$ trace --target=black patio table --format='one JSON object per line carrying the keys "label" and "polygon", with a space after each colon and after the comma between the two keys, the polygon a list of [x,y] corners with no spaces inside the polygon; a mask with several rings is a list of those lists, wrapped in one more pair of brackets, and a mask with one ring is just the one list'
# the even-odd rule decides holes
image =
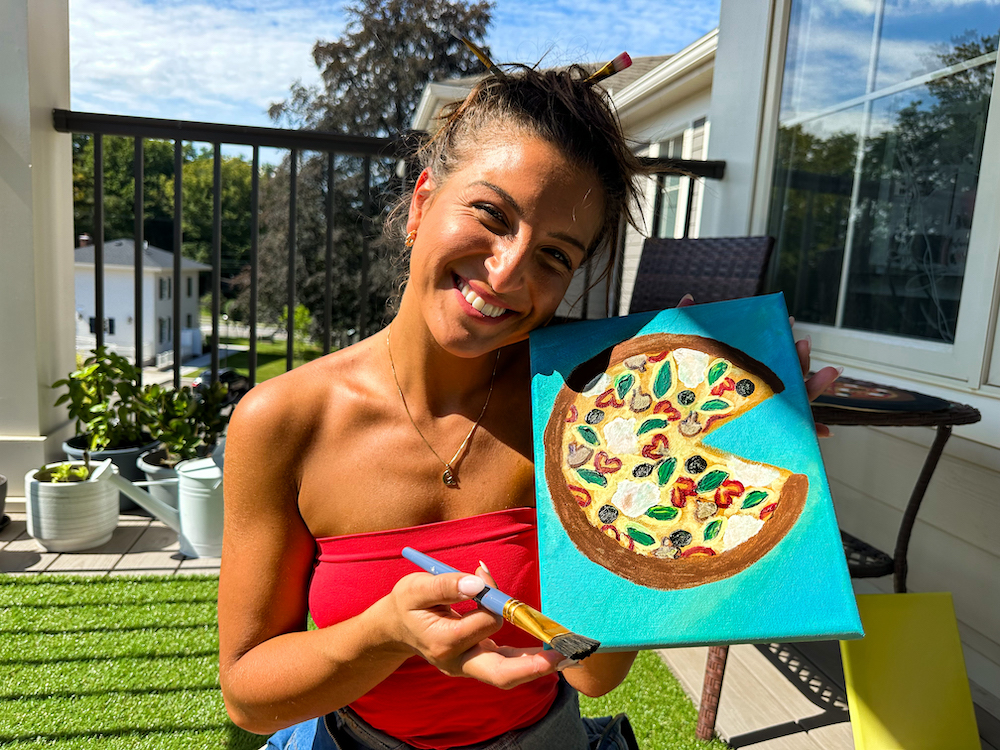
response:
{"label": "black patio table", "polygon": [[[928,426],[936,428],[936,434],[906,506],[897,535],[894,554],[890,556],[848,533],[840,531],[851,578],[880,577],[892,573],[894,577],[894,593],[906,593],[907,557],[908,546],[919,509],[933,474],[954,426],[971,424],[981,420],[980,412],[971,406],[887,385],[841,377],[811,405],[815,421],[831,426]],[[723,645],[709,647],[697,728],[697,738],[707,740],[713,737],[726,660],[729,646]]]}

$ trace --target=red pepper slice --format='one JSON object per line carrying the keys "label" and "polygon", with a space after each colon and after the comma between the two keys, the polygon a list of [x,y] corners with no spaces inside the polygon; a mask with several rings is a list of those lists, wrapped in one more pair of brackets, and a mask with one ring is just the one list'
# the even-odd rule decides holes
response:
{"label": "red pepper slice", "polygon": [[575,405],[570,405],[570,406],[566,420],[565,419],[566,423],[574,423],[578,418],[578,411]]}
{"label": "red pepper slice", "polygon": [[773,514],[776,508],[778,503],[776,502],[764,507],[761,511],[759,516],[760,520],[765,520]]}
{"label": "red pepper slice", "polygon": [[665,414],[668,421],[675,421],[681,419],[682,415],[671,403],[669,400],[664,400],[657,403],[654,407],[653,411],[657,414]]}
{"label": "red pepper slice", "polygon": [[594,465],[597,471],[602,474],[607,474],[614,473],[620,470],[622,466],[622,459],[609,457],[608,453],[604,451],[599,451],[595,457],[594,461]]}
{"label": "red pepper slice", "polygon": [[667,436],[661,433],[656,433],[653,437],[652,441],[649,445],[643,446],[641,453],[643,457],[653,460],[658,460],[667,456],[669,447]]}
{"label": "red pepper slice", "polygon": [[714,501],[717,506],[721,508],[728,508],[732,503],[734,498],[738,497],[744,493],[745,489],[744,485],[737,480],[726,479],[715,491]]}
{"label": "red pepper slice", "polygon": [[664,351],[659,354],[655,355],[647,355],[647,360],[650,362],[657,362],[661,361],[667,357],[670,351]]}
{"label": "red pepper slice", "polygon": [[735,390],[735,383],[731,378],[727,377],[719,383],[710,391],[713,396],[720,396],[724,393],[731,390]]}
{"label": "red pepper slice", "polygon": [[624,405],[624,401],[617,398],[614,388],[607,390],[596,398],[595,405],[600,408],[605,408],[609,406],[620,408]]}
{"label": "red pepper slice", "polygon": [[695,546],[693,547],[689,547],[680,553],[680,557],[690,557],[696,555],[714,556],[716,555],[715,551],[710,548],[702,546]]}
{"label": "red pepper slice", "polygon": [[581,508],[588,507],[592,501],[592,495],[584,488],[573,485],[568,485],[568,489],[569,489]]}
{"label": "red pepper slice", "polygon": [[685,477],[681,477],[676,482],[671,492],[671,502],[674,507],[681,508],[685,507],[688,497],[697,496],[697,492],[695,484],[692,479]]}

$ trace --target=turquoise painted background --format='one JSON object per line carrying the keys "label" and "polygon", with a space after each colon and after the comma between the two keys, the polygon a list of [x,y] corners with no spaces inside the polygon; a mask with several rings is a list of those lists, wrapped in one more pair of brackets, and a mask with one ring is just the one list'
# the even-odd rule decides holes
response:
{"label": "turquoise painted background", "polygon": [[[577,323],[531,333],[533,423],[543,611],[573,631],[600,640],[606,650],[701,644],[857,638],[862,632],[810,410],[782,294],[777,294],[617,318]],[[688,589],[664,591],[643,587],[617,576],[588,559],[571,543],[554,511],[544,476],[543,434],[557,394],[574,368],[610,346],[632,337],[654,333],[690,334],[714,339],[737,348],[771,368],[786,388],[736,420],[713,430],[703,442],[741,457],[777,466],[808,476],[809,492],[801,516],[783,540],[757,563],[730,578]]]}

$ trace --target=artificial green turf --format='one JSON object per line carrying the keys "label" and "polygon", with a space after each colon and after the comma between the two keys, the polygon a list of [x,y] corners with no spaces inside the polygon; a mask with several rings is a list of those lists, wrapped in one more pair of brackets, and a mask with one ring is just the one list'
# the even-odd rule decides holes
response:
{"label": "artificial green turf", "polygon": [[265,740],[236,728],[228,719],[218,686],[217,577],[188,577],[104,578],[48,576],[24,577],[0,576],[0,746],[12,750],[45,749],[70,750],[191,750],[225,748],[256,750]]}
{"label": "artificial green turf", "polygon": [[[194,750],[222,748],[257,750],[265,740],[236,728],[227,717],[218,686],[217,576],[114,578],[51,576],[0,576],[0,747],[11,750]],[[643,750],[723,750],[722,742],[703,743],[694,739],[696,712],[676,680],[654,652],[641,652],[627,680],[617,689],[601,699],[581,698],[581,708],[588,717],[628,713]]]}

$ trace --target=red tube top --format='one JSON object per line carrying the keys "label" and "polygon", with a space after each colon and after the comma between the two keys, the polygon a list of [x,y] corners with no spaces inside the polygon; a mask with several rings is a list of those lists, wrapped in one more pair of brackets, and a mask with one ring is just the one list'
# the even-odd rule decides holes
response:
{"label": "red tube top", "polygon": [[[400,555],[402,548],[409,545],[463,571],[474,572],[480,560],[486,563],[502,591],[538,609],[540,605],[536,517],[534,508],[519,508],[460,519],[392,530],[317,539],[318,555],[309,589],[309,608],[314,621],[321,628],[357,615],[388,593],[400,578],[419,569]],[[368,693],[350,705],[369,724],[418,748],[448,748],[481,742],[511,730],[525,728],[546,715],[558,692],[558,678],[553,674],[505,691],[472,679],[448,677],[420,657],[413,657]],[[498,644],[527,647],[540,645],[536,639],[507,623],[493,638]],[[454,607],[460,613],[476,605],[467,601]]]}

